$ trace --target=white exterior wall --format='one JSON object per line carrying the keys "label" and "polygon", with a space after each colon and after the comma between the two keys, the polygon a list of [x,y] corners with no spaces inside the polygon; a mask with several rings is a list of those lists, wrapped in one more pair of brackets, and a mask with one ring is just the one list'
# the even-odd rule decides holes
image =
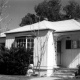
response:
{"label": "white exterior wall", "polygon": [[48,35],[49,35],[48,43],[48,47],[47,60],[47,67],[48,71],[47,72],[47,76],[51,76],[53,73],[54,68],[58,67],[57,66],[56,61],[56,48],[55,44],[56,46],[55,37],[53,31],[49,31]]}
{"label": "white exterior wall", "polygon": [[[44,46],[43,50],[44,48],[43,53],[41,64],[40,69],[46,69],[47,70],[47,74],[46,72],[47,76],[51,76],[53,73],[54,68],[58,67],[57,66],[56,59],[56,48],[55,43],[56,45],[55,39],[56,39],[54,35],[54,32],[51,30],[47,31],[49,32],[44,31],[40,33],[40,36],[35,38],[35,47],[34,60],[35,63],[33,64],[36,66],[39,58],[37,57],[40,56],[41,52],[41,44],[43,48],[43,44]],[[45,46],[44,44],[45,42]]]}
{"label": "white exterior wall", "polygon": [[5,45],[9,50],[11,46],[15,39],[15,37],[10,35],[8,36],[6,36],[6,41]]}
{"label": "white exterior wall", "polygon": [[[47,74],[46,72],[47,76],[51,76],[51,75],[53,72],[53,68],[56,67],[56,59],[55,44],[55,40],[53,35],[53,31],[49,30],[45,30],[37,32],[34,33],[38,35],[35,37],[34,38],[34,65],[36,68],[38,61],[39,58],[39,61],[41,57],[41,60],[40,64],[41,62],[40,69],[46,70],[44,71],[47,71]],[[6,41],[6,47],[10,48],[12,43],[14,42],[16,36],[17,37],[22,36],[26,36],[32,34],[33,36],[34,31],[33,33],[31,32],[27,32],[23,33],[19,33],[11,34],[7,34]],[[42,53],[42,57],[41,55]],[[27,42],[27,39],[26,40]]]}
{"label": "white exterior wall", "polygon": [[[34,42],[34,63],[35,61],[34,65],[35,67],[38,66],[36,67],[39,68],[39,66],[36,65],[39,63],[38,62],[39,59],[41,65],[40,66],[40,69],[45,69],[46,71],[47,67],[47,47],[48,35],[47,36],[48,31],[39,31],[38,37],[35,37]],[[40,59],[41,57],[41,61]]]}
{"label": "white exterior wall", "polygon": [[[45,69],[46,70],[47,69],[47,33],[48,33],[48,30],[38,31],[35,32],[33,31],[33,32],[22,32],[22,33],[7,34],[7,37],[6,37],[6,46],[7,48],[10,48],[15,39],[15,37],[20,37],[20,36],[28,36],[28,35],[38,35],[34,37],[34,65],[36,67],[37,66],[38,59],[40,59],[40,54],[41,54],[41,52],[44,54],[42,55],[42,61],[41,61],[41,65],[40,66],[41,69]],[[27,47],[27,37],[26,37],[26,47]],[[39,58],[38,58],[39,55]],[[41,48],[41,47],[43,47]],[[42,50],[42,51],[41,51]]]}
{"label": "white exterior wall", "polygon": [[71,37],[68,39],[73,40],[80,40],[80,32],[76,32],[78,33],[75,32],[71,34],[69,34],[63,37],[62,42],[62,48],[61,53],[62,51],[61,56],[61,65],[65,67],[74,68],[76,68],[77,65],[80,64],[80,48],[74,49],[66,49],[66,40],[68,40],[67,36],[68,37]]}
{"label": "white exterior wall", "polygon": [[[30,34],[31,33],[22,32],[24,33],[16,33],[10,34],[6,34],[6,47],[9,48],[10,48],[15,39],[15,37],[26,36]],[[27,40],[26,39],[26,41],[27,41]]]}

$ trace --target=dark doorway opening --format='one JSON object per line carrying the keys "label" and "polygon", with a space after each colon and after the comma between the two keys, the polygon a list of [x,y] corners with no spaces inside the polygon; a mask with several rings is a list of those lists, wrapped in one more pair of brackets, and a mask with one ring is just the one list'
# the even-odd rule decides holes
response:
{"label": "dark doorway opening", "polygon": [[61,66],[61,41],[57,41],[57,65],[60,66]]}

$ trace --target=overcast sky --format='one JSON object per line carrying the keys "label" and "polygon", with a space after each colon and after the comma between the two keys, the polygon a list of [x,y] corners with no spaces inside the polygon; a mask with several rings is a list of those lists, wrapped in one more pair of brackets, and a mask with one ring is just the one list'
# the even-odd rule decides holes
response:
{"label": "overcast sky", "polygon": [[[7,3],[8,6],[6,10],[4,12],[4,16],[10,15],[7,17],[9,18],[7,18],[2,21],[2,24],[10,23],[6,25],[9,27],[7,28],[12,29],[18,27],[19,27],[20,21],[21,23],[21,18],[22,18],[28,13],[34,13],[34,6],[39,4],[39,3],[43,1],[44,0],[9,0],[8,5]],[[64,5],[68,3],[66,2],[69,0],[62,0],[62,4]],[[79,2],[80,2],[80,0],[75,0]],[[8,20],[13,19],[10,21]],[[4,27],[4,25],[1,26]]]}

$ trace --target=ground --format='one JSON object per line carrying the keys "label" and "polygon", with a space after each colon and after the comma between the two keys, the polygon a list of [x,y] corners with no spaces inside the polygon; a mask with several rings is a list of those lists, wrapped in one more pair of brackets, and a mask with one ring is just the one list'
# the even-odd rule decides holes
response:
{"label": "ground", "polygon": [[0,80],[80,80],[80,78],[75,79],[77,78],[69,79],[63,79],[51,77],[32,77],[20,76],[12,76],[4,75],[0,75]]}

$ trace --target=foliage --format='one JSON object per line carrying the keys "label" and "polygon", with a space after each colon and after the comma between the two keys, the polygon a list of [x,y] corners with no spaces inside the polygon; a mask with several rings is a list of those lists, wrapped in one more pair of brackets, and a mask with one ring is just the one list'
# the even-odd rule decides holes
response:
{"label": "foliage", "polygon": [[48,1],[44,1],[41,3],[35,6],[34,11],[35,9],[36,15],[34,14],[28,13],[26,16],[22,18],[22,20],[20,24],[20,26],[22,26],[35,23],[39,21],[41,21],[45,19],[47,19],[51,21],[61,20],[60,19],[60,12],[59,14],[60,10],[61,6],[60,8],[61,4],[60,6],[60,0],[50,0]]}
{"label": "foliage", "polygon": [[29,64],[29,58],[31,53],[32,53],[29,49],[27,50],[23,47],[15,48],[17,47],[11,47],[10,50],[4,47],[5,48],[1,47],[3,48],[0,48],[0,73],[3,74],[8,74],[12,75],[10,74],[15,75],[25,75],[27,71]]}
{"label": "foliage", "polygon": [[61,0],[44,0],[44,1],[35,6],[34,9],[36,14],[33,14],[29,13],[24,17],[23,17],[21,22],[20,25],[21,26],[32,24],[46,19],[49,21],[57,21],[71,19],[79,19],[80,17],[80,5],[76,2],[72,0],[69,1],[69,4],[64,7],[62,7],[61,3],[60,5]]}
{"label": "foliage", "polygon": [[45,0],[44,1],[36,6],[35,5],[35,10],[36,14],[40,17],[43,17],[44,20],[46,18],[50,21],[55,21],[60,19],[60,11],[61,5],[60,4],[60,0],[48,0],[50,1]]}
{"label": "foliage", "polygon": [[75,76],[76,76],[80,75],[80,64],[77,65],[78,70],[75,72]]}
{"label": "foliage", "polygon": [[69,4],[64,7],[63,10],[65,11],[66,15],[65,14],[64,19],[76,19],[80,18],[80,5],[76,2],[71,0],[70,2],[69,0]]}
{"label": "foliage", "polygon": [[27,25],[25,24],[29,25],[27,24],[32,24],[38,22],[39,20],[39,18],[34,14],[28,13],[27,16],[26,14],[24,18],[23,16],[21,23],[18,25],[23,26]]}

